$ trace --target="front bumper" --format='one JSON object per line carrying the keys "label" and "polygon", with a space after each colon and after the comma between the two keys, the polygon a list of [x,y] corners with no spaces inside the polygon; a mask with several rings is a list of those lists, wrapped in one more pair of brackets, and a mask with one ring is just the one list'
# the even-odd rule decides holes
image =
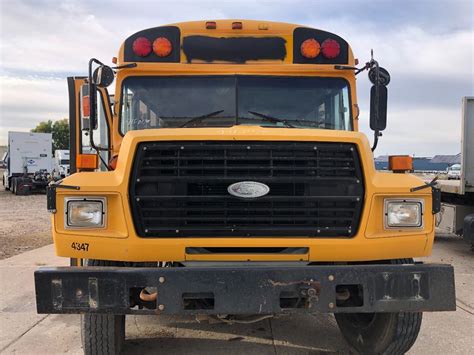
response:
{"label": "front bumper", "polygon": [[[35,272],[36,297],[38,313],[50,313],[179,314],[270,314],[299,311],[328,312],[387,312],[410,311],[451,311],[456,309],[453,267],[449,265],[426,264],[404,265],[378,265],[295,266],[277,267],[191,267],[167,268],[74,267],[42,268]],[[129,307],[131,290],[145,287],[157,287],[158,296],[155,309],[137,309]],[[361,299],[350,301],[341,301],[341,293],[344,289],[361,291]],[[206,302],[189,302],[198,299]]]}

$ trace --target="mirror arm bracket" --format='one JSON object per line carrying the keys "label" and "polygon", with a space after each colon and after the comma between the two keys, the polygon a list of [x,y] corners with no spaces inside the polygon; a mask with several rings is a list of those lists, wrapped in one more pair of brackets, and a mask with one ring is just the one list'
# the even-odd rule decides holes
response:
{"label": "mirror arm bracket", "polygon": [[351,66],[340,65],[336,65],[335,64],[334,69],[339,70],[353,70],[355,71],[355,75],[357,75],[362,72],[366,70],[369,70],[375,66],[379,67],[378,66],[378,62],[376,61],[372,58],[369,62],[366,63],[363,67],[359,68]]}
{"label": "mirror arm bracket", "polygon": [[371,146],[371,151],[374,152],[377,147],[379,138],[380,137],[382,136],[382,132],[381,132],[377,130],[378,131],[374,131],[374,140],[372,148]]}
{"label": "mirror arm bracket", "polygon": [[119,66],[113,67],[111,68],[115,70],[120,69],[124,69],[133,68],[137,67],[137,63],[130,63],[128,64],[123,65]]}

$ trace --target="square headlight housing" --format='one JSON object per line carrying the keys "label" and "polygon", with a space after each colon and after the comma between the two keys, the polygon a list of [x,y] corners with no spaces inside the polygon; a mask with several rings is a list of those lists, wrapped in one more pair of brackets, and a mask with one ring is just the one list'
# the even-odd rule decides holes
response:
{"label": "square headlight housing", "polygon": [[386,229],[415,228],[423,228],[424,201],[420,199],[384,199],[384,224]]}
{"label": "square headlight housing", "polygon": [[97,228],[104,228],[106,221],[106,199],[102,197],[74,197],[74,198],[65,198],[65,216],[64,220],[66,229]]}

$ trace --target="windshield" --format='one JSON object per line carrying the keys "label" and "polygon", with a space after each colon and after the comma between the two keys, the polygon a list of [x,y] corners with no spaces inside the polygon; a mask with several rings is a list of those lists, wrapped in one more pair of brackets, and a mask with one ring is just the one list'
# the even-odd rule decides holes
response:
{"label": "windshield", "polygon": [[157,128],[190,127],[214,127],[231,126],[240,124],[265,126],[296,127],[347,130],[352,130],[348,84],[346,80],[338,78],[301,77],[229,76],[195,77],[155,77],[129,77],[123,83],[121,111],[121,129],[123,134],[130,130]]}
{"label": "windshield", "polygon": [[461,170],[461,166],[459,165],[452,165],[449,169],[452,171],[459,171]]}
{"label": "windshield", "polygon": [[69,159],[63,159],[61,160],[60,161],[60,165],[66,165],[70,164],[70,163]]}

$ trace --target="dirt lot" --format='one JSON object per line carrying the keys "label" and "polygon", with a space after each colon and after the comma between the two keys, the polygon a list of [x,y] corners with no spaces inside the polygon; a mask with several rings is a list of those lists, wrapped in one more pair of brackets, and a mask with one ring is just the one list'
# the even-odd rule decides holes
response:
{"label": "dirt lot", "polygon": [[50,215],[46,208],[46,196],[43,194],[37,194],[26,196],[15,196],[9,191],[5,191],[2,184],[0,182],[0,259],[4,259],[23,252],[30,250],[52,243],[50,228]]}

